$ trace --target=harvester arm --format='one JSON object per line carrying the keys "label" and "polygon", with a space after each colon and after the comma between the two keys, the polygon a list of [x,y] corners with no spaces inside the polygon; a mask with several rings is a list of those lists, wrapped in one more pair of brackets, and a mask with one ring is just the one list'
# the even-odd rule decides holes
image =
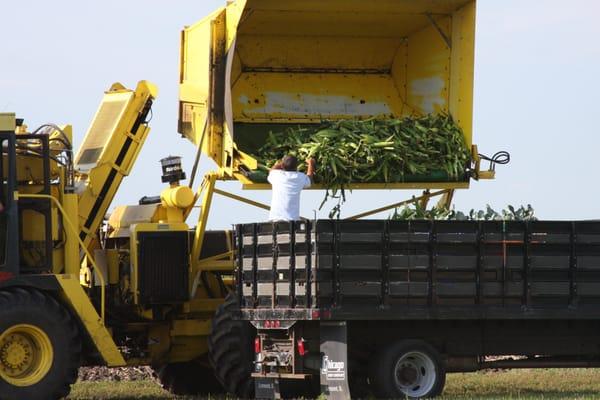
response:
{"label": "harvester arm", "polygon": [[89,246],[111,203],[124,177],[129,174],[150,130],[147,119],[153,101],[157,94],[157,87],[146,81],[140,81],[135,90],[130,90],[118,83],[113,84],[105,94],[103,99],[75,159],[75,167],[77,172],[76,189],[78,195],[79,236],[85,245]]}

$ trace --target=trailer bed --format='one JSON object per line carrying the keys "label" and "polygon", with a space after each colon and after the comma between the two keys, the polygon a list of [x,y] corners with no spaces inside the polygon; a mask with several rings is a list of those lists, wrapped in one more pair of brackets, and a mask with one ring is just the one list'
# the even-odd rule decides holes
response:
{"label": "trailer bed", "polygon": [[412,221],[366,220],[354,221],[318,220],[237,225],[236,233],[238,276],[238,293],[243,312],[251,319],[325,319],[348,320],[395,319],[401,320],[438,319],[592,319],[600,317],[600,221]]}

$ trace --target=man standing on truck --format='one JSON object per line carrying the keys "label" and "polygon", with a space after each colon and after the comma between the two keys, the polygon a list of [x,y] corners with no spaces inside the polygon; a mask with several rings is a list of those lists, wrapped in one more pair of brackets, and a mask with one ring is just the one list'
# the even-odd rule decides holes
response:
{"label": "man standing on truck", "polygon": [[300,196],[302,189],[310,187],[315,168],[315,160],[311,158],[306,161],[307,165],[307,174],[297,171],[298,161],[296,157],[288,155],[275,164],[271,169],[268,177],[268,181],[272,186],[272,197],[269,218],[270,221],[292,221],[300,219]]}

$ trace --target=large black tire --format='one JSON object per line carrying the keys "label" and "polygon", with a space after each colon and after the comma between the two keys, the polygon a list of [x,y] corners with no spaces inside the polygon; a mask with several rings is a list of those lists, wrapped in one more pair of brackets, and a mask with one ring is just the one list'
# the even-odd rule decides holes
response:
{"label": "large black tire", "polygon": [[224,393],[224,388],[216,378],[211,367],[198,361],[188,361],[190,362],[174,363],[164,365],[157,370],[157,375],[163,388],[176,395],[215,395]]}
{"label": "large black tire", "polygon": [[256,333],[252,325],[246,321],[233,320],[233,313],[240,308],[234,295],[229,294],[223,303],[218,308],[212,322],[211,334],[208,341],[209,359],[217,378],[227,392],[242,398],[252,398],[254,393],[254,381],[251,377],[254,358],[253,349],[253,343]]}
{"label": "large black tire", "polygon": [[53,298],[36,290],[16,288],[0,292],[0,400],[52,400],[64,397],[70,392],[71,386],[76,380],[81,356],[81,341],[79,329],[69,312]]}
{"label": "large black tire", "polygon": [[445,383],[446,372],[444,364],[438,351],[425,342],[418,340],[404,340],[383,348],[373,358],[371,364],[371,386],[378,398],[405,398],[412,399],[436,397],[442,393]]}
{"label": "large black tire", "polygon": [[368,377],[366,373],[354,373],[351,369],[349,372],[349,380],[348,378],[349,387],[352,399],[365,399],[371,397],[372,392],[370,388],[369,381]]}

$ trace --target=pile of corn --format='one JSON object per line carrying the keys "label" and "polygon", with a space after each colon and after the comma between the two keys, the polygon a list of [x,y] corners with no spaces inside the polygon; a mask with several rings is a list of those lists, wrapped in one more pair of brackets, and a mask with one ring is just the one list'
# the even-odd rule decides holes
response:
{"label": "pile of corn", "polygon": [[457,181],[464,180],[471,160],[471,154],[465,142],[462,130],[453,120],[451,116],[446,114],[433,114],[420,117],[406,117],[402,119],[378,119],[330,121],[314,127],[302,127],[290,128],[282,132],[270,133],[265,143],[255,155],[262,169],[266,171],[285,155],[295,155],[301,163],[299,169],[305,169],[304,161],[314,157],[317,167],[315,181],[325,186],[327,192],[320,209],[330,197],[338,199],[337,205],[329,213],[330,218],[339,217],[341,205],[345,200],[345,188],[352,183],[392,183],[428,181]]}
{"label": "pile of corn", "polygon": [[470,152],[466,145],[462,131],[449,115],[441,114],[419,117],[408,117],[401,119],[346,120],[327,122],[313,128],[299,127],[276,133],[271,132],[264,145],[255,156],[264,167],[269,167],[288,154],[294,155],[302,162],[309,158],[315,158],[317,165],[316,181],[333,190],[342,189],[350,183],[393,183],[425,179],[433,175],[443,176],[442,180],[455,181],[464,179],[466,169],[470,161]]}
{"label": "pile of corn", "polygon": [[490,205],[487,205],[485,210],[472,210],[468,213],[437,207],[426,209],[419,205],[420,204],[416,202],[414,206],[407,206],[401,209],[396,209],[390,218],[393,220],[449,220],[472,221],[533,221],[537,220],[534,210],[531,205],[523,206],[516,208],[509,204],[506,209],[499,211],[494,210]]}

